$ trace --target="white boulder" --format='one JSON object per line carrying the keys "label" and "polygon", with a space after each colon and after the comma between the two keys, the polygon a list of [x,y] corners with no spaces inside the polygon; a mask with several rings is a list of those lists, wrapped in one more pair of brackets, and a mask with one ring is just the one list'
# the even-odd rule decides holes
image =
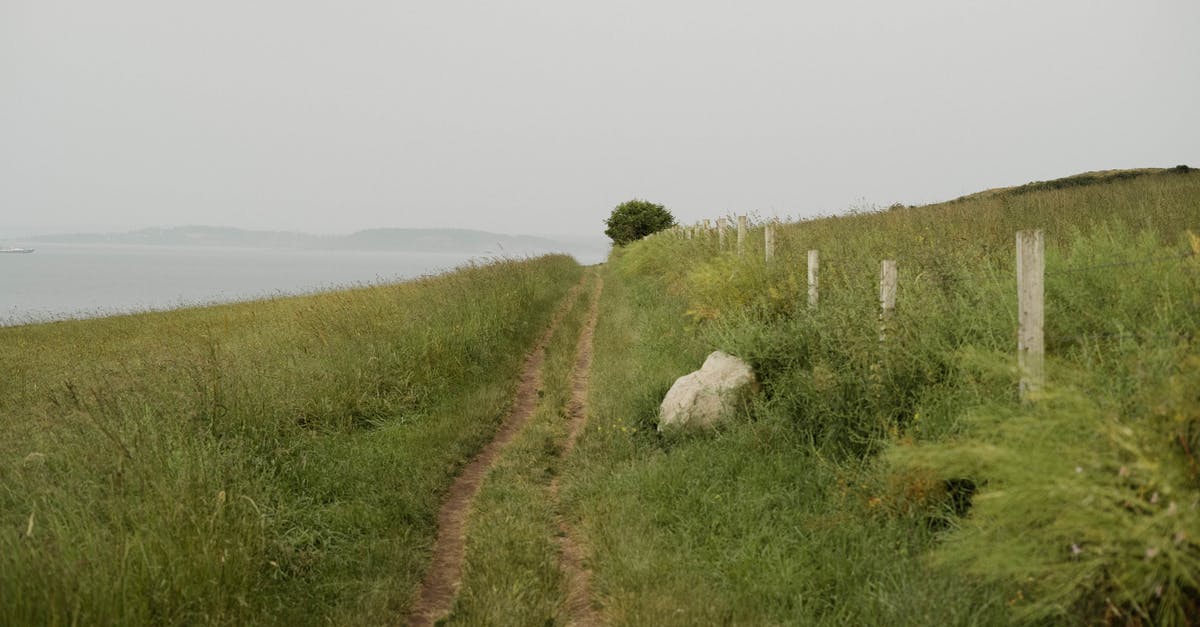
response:
{"label": "white boulder", "polygon": [[759,387],[752,369],[745,361],[720,351],[715,351],[707,357],[701,369],[678,378],[667,393],[660,407],[658,430],[662,431],[675,428],[698,429],[708,428],[733,417],[739,404],[745,401]]}

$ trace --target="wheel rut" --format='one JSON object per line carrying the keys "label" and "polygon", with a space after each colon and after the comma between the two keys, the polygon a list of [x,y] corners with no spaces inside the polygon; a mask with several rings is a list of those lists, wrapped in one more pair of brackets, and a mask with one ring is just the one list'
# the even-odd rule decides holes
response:
{"label": "wheel rut", "polygon": [[586,273],[564,298],[549,324],[524,362],[511,409],[493,438],[462,470],[453,483],[437,517],[438,529],[432,560],[418,593],[417,599],[403,624],[419,627],[431,625],[449,614],[460,586],[465,550],[465,527],[470,508],[484,478],[499,454],[528,421],[537,406],[542,379],[542,371],[547,345],[576,300],[587,279]]}
{"label": "wheel rut", "polygon": [[[566,584],[566,611],[568,624],[580,627],[588,627],[604,624],[592,601],[591,572],[586,563],[587,554],[583,540],[562,513],[559,478],[556,474],[549,487],[550,500],[557,512],[558,540],[560,551],[560,565]],[[587,422],[587,399],[593,351],[593,338],[599,315],[599,302],[603,287],[603,279],[597,275],[595,282],[587,320],[578,340],[575,359],[570,378],[572,388],[568,408],[569,423],[567,437],[561,452],[561,460],[565,460],[572,453]]]}

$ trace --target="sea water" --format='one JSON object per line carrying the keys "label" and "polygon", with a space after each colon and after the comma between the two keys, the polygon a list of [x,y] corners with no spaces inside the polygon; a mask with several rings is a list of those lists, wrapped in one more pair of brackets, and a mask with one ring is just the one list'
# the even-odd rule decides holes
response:
{"label": "sea water", "polygon": [[146,246],[41,244],[30,254],[0,253],[0,326],[73,318],[91,317],[313,292],[365,284],[386,283],[447,271],[473,260],[487,262],[485,257],[461,253],[308,250]]}

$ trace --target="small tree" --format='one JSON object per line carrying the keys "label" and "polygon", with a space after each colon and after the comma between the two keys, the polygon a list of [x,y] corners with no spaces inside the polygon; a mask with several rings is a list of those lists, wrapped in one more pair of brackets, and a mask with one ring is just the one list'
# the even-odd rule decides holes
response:
{"label": "small tree", "polygon": [[674,216],[661,205],[642,200],[635,199],[619,204],[605,222],[607,226],[605,233],[619,247],[675,225]]}

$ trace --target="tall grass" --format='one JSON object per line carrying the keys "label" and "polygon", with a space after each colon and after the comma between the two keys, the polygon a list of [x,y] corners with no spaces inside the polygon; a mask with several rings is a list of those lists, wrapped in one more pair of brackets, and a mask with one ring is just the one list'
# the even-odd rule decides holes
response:
{"label": "tall grass", "polygon": [[[621,435],[593,430],[580,446],[587,459],[566,487],[598,547],[597,572],[618,622],[672,622],[922,624],[1020,621],[1186,623],[1198,613],[1197,559],[1200,554],[1194,393],[1184,393],[1196,360],[1194,333],[1200,321],[1200,272],[1187,231],[1200,232],[1200,174],[1173,172],[1109,178],[1091,185],[1048,186],[971,197],[948,203],[812,220],[779,227],[775,261],[763,263],[762,228],[751,229],[746,254],[717,250],[717,239],[655,236],[613,254],[610,299],[598,338],[598,381],[592,396]],[[670,438],[649,431],[662,392],[714,348],[749,359],[763,383],[763,396],[745,417],[712,438]],[[1016,399],[1014,232],[1028,227],[1046,230],[1048,395],[1029,410]],[[899,306],[879,343],[878,278],[880,259],[900,261]],[[820,307],[807,308],[805,255],[810,248],[822,253]],[[709,610],[681,602],[691,589],[703,591]]]}
{"label": "tall grass", "polygon": [[756,421],[736,424],[708,437],[660,436],[653,423],[660,400],[676,377],[697,367],[714,345],[706,330],[687,321],[684,301],[667,295],[657,280],[625,276],[615,267],[607,279],[596,340],[589,424],[564,474],[563,497],[573,518],[586,535],[593,554],[594,586],[608,620],[617,625],[780,624],[823,625],[994,624],[1004,617],[1001,587],[981,586],[950,574],[928,574],[920,558],[933,541],[933,531],[908,519],[880,516],[864,495],[876,479],[870,464],[851,459],[834,459],[793,427],[786,415],[760,415]]}
{"label": "tall grass", "polygon": [[0,624],[379,624],[402,616],[428,559],[440,496],[460,464],[488,439],[506,410],[522,358],[581,269],[569,258],[557,256],[528,261],[503,261],[417,281],[310,296],[161,313],[0,329],[0,536]]}

